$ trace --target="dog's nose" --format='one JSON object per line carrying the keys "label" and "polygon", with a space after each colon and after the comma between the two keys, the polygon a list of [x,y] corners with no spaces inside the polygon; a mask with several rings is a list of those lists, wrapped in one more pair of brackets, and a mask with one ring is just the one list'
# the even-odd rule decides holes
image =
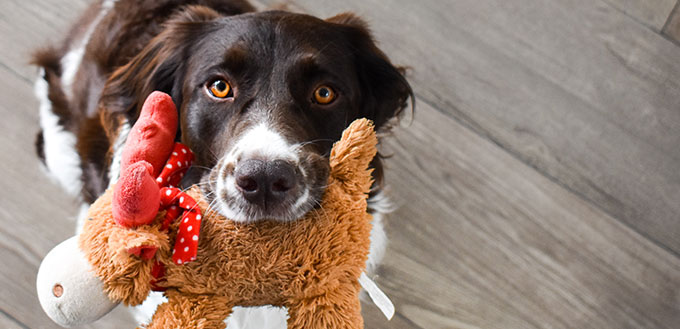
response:
{"label": "dog's nose", "polygon": [[235,170],[234,174],[236,185],[246,200],[252,203],[267,208],[274,206],[284,200],[290,191],[294,190],[297,184],[296,171],[294,166],[288,162],[281,160],[267,161],[252,159],[241,162]]}

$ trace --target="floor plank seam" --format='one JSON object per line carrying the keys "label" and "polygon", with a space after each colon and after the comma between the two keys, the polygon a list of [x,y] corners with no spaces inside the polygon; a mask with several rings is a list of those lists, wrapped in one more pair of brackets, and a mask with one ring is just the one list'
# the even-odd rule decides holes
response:
{"label": "floor plank seam", "polygon": [[678,1],[677,1],[669,14],[661,30],[661,34],[664,35],[665,35],[664,31],[666,30],[672,19],[678,8],[679,3],[680,5],[680,0]]}
{"label": "floor plank seam", "polygon": [[29,329],[31,328],[24,324],[20,321],[4,310],[0,308],[0,313],[22,328]]}
{"label": "floor plank seam", "polygon": [[395,313],[396,316],[404,321],[409,324],[410,328],[415,329],[425,329],[415,323],[410,319],[406,316],[397,310]]}
{"label": "floor plank seam", "polygon": [[680,41],[676,40],[673,38],[664,33],[660,33],[660,36],[670,42],[676,46],[680,47]]}
{"label": "floor plank seam", "polygon": [[614,6],[609,2],[605,0],[601,0],[609,7],[630,19],[634,22],[640,25],[656,34],[660,36],[664,39],[679,47],[680,47],[680,41],[676,40],[665,33],[665,31],[675,12],[677,8],[680,3],[680,0],[676,3],[671,11],[668,16],[664,24],[660,30],[658,30],[654,27],[650,25],[645,23],[633,16],[618,8]]}
{"label": "floor plank seam", "polygon": [[[599,0],[603,3],[610,8],[625,16],[630,19],[634,22],[648,29],[657,34],[662,34],[663,28],[665,25],[660,29],[658,31],[655,27],[648,24],[642,21],[636,17],[631,15],[623,10],[613,5],[610,1],[604,0]],[[677,1],[676,4],[677,6]]]}
{"label": "floor plank seam", "polygon": [[666,33],[669,25],[675,16],[679,14],[678,12],[680,3],[680,0],[678,0],[668,16],[666,21],[661,31],[660,35],[667,40],[679,47],[680,47],[680,40],[677,39],[673,37]]}
{"label": "floor plank seam", "polygon": [[[422,102],[431,107],[440,113],[454,120],[466,129],[468,129],[483,139],[492,143],[509,155],[523,164],[534,170],[543,177],[585,202],[612,218],[617,222],[645,239],[676,258],[680,260],[680,253],[668,247],[644,232],[638,230],[625,221],[622,220],[583,194],[565,184],[539,167],[526,160],[521,154],[510,149],[491,136],[481,127],[476,128],[472,123],[461,119],[457,116],[442,109],[435,103],[430,101],[423,95],[416,92],[415,96],[419,102]],[[451,105],[454,111],[463,113],[455,109],[455,106]]]}
{"label": "floor plank seam", "polygon": [[13,69],[9,66],[2,62],[0,62],[0,67],[4,68],[5,69],[10,73],[19,79],[32,85],[33,83],[34,82],[20,73]]}

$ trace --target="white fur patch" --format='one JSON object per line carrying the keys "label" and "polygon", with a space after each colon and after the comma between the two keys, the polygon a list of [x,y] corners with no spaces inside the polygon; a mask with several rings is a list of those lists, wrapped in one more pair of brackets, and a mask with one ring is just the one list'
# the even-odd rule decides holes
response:
{"label": "white fur patch", "polygon": [[368,200],[368,206],[372,211],[373,220],[372,221],[372,228],[370,237],[371,243],[368,258],[366,264],[366,271],[369,275],[373,274],[382,261],[387,247],[387,238],[384,227],[383,217],[394,210],[394,206],[384,192],[385,191],[380,191]]}
{"label": "white fur patch", "polygon": [[40,103],[39,113],[40,117],[40,124],[43,134],[45,163],[49,174],[67,193],[73,196],[79,196],[83,186],[81,179],[82,173],[80,158],[75,148],[76,144],[76,136],[72,133],[66,130],[59,123],[59,117],[52,112],[52,104],[48,97],[48,83],[43,77],[45,73],[41,67],[40,75],[35,84],[34,92]]}
{"label": "white fur patch", "polygon": [[85,50],[85,47],[87,39],[80,46],[76,48],[71,50],[62,57],[61,62],[62,71],[61,80],[63,91],[66,97],[69,101],[73,101],[73,83],[76,75],[80,67]]}
{"label": "white fur patch", "polygon": [[131,128],[129,123],[126,120],[121,126],[119,130],[118,135],[113,145],[113,155],[108,174],[109,178],[109,188],[116,183],[119,178],[120,174],[121,160],[123,147],[126,141]]}
{"label": "white fur patch", "polygon": [[162,292],[151,291],[145,300],[142,304],[130,308],[132,314],[136,322],[140,324],[147,324],[151,321],[152,317],[156,310],[159,305],[167,301]]}
{"label": "white fur patch", "polygon": [[299,161],[295,147],[286,141],[281,134],[273,130],[266,123],[261,123],[250,129],[243,134],[227,157],[227,163],[231,163],[235,164],[240,160],[246,158],[259,158],[263,160],[286,160],[296,164]]}
{"label": "white fur patch", "polygon": [[75,232],[77,236],[81,233],[84,226],[85,221],[87,218],[88,213],[90,206],[90,205],[86,203],[82,203],[79,209],[78,216],[77,214],[76,221],[76,225]]}
{"label": "white fur patch", "polygon": [[387,243],[387,238],[384,227],[383,221],[384,213],[376,212],[372,214],[373,216],[372,227],[370,235],[370,240],[371,242],[365,271],[369,274],[373,274],[382,261],[386,251]]}
{"label": "white fur patch", "polygon": [[[264,161],[283,160],[290,162],[301,170],[303,175],[307,174],[299,164],[298,147],[287,142],[281,134],[273,130],[265,123],[260,123],[245,132],[232,149],[225,157],[224,164],[220,170],[224,170],[227,167],[235,168],[240,160],[256,158]],[[239,222],[245,222],[253,219],[247,217],[248,212],[244,209],[246,201],[242,201],[244,207],[236,207],[225,204],[219,197],[216,206],[218,212],[224,216]],[[217,179],[217,191],[220,196],[224,190],[230,199],[242,200],[241,194],[236,187],[234,175],[228,175],[226,180]],[[310,202],[310,192],[306,188],[291,209],[291,213],[298,213],[302,207]]]}
{"label": "white fur patch", "polygon": [[62,70],[61,79],[62,88],[65,95],[69,101],[73,101],[73,85],[76,75],[80,68],[85,51],[87,45],[98,24],[101,20],[115,4],[116,0],[107,0],[102,3],[101,9],[98,15],[91,23],[80,41],[75,47],[71,48],[67,54],[62,57],[61,62],[61,66]]}
{"label": "white fur patch", "polygon": [[118,0],[107,0],[103,2],[102,7],[103,10],[107,10],[107,11],[113,8],[113,7],[117,1]]}
{"label": "white fur patch", "polygon": [[286,307],[262,306],[259,307],[234,307],[233,312],[226,320],[227,325],[227,329],[283,329],[287,328],[287,322],[288,316]]}
{"label": "white fur patch", "polygon": [[[234,209],[224,204],[224,201],[220,198],[216,198],[217,202],[215,204],[217,212],[226,217],[238,221],[243,222],[247,221],[245,212],[241,209]],[[220,196],[225,189],[229,198],[239,198],[238,192],[234,186],[235,182],[233,175],[228,175],[225,182],[221,179],[217,179],[216,186],[217,194]]]}
{"label": "white fur patch", "polygon": [[[227,329],[283,329],[287,328],[287,308],[283,307],[264,306],[256,307],[237,307],[233,307],[233,313],[224,321],[227,325]],[[130,308],[134,318],[139,324],[148,324],[151,320],[154,313],[159,305],[167,301],[161,292],[151,292],[145,301],[140,305]]]}

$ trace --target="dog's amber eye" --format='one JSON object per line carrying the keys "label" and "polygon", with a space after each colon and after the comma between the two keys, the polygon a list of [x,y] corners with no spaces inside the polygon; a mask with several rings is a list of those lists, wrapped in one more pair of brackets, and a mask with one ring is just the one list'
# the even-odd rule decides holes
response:
{"label": "dog's amber eye", "polygon": [[227,81],[219,79],[211,83],[209,87],[210,93],[214,96],[218,98],[226,98],[232,96],[232,92],[231,87]]}
{"label": "dog's amber eye", "polygon": [[324,85],[323,85],[319,87],[314,91],[314,100],[316,103],[324,105],[329,104],[336,98],[336,95],[334,91],[331,87]]}

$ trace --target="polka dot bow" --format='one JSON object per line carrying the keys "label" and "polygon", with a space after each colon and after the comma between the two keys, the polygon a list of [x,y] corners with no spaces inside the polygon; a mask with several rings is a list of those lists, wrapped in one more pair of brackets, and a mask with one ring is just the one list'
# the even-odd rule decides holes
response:
{"label": "polka dot bow", "polygon": [[178,230],[173,251],[172,259],[175,264],[181,264],[195,260],[197,255],[198,241],[202,217],[200,209],[196,201],[191,197],[177,188],[182,178],[191,165],[194,158],[193,153],[184,145],[180,143],[175,143],[173,150],[165,166],[156,180],[161,188],[161,202],[159,211],[166,210],[166,214],[163,221],[162,229],[166,230],[173,221],[181,215],[181,220]]}

